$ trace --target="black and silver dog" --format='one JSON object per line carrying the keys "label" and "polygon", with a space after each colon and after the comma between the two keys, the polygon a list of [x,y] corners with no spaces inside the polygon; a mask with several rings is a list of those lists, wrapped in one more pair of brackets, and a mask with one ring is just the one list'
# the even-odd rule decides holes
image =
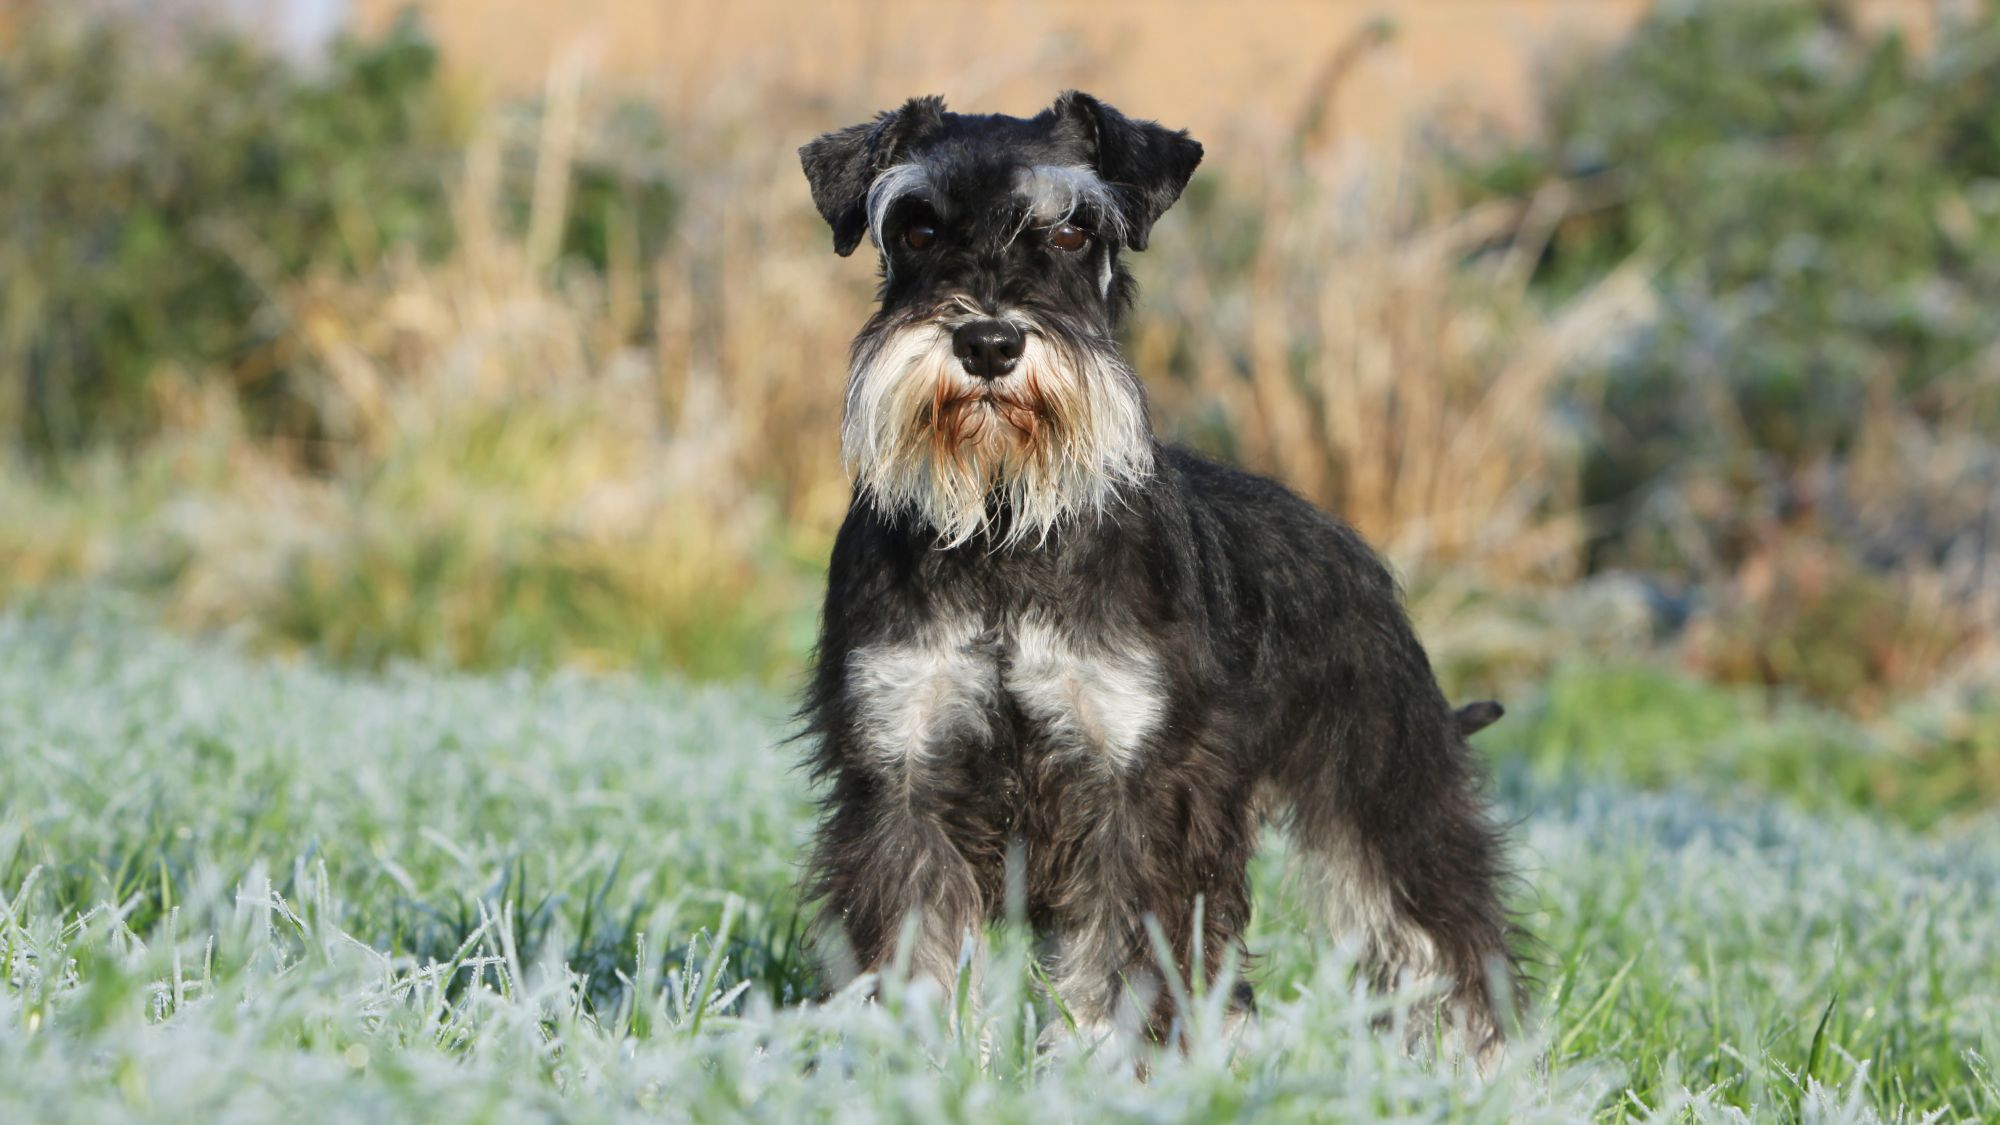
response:
{"label": "black and silver dog", "polygon": [[1285,823],[1332,931],[1355,939],[1378,986],[1429,979],[1442,999],[1429,1022],[1482,1061],[1500,1046],[1496,1002],[1513,987],[1499,843],[1464,736],[1498,715],[1490,703],[1454,715],[1440,691],[1389,573],[1356,533],[1271,481],[1208,463],[1155,440],[1142,388],[1113,339],[1134,287],[1120,254],[1145,249],[1152,225],[1179,197],[1204,152],[1191,138],[1072,91],[1034,118],[949,113],[934,96],[812,141],[800,150],[812,195],[842,256],[869,238],[881,253],[881,305],[854,342],[841,439],[856,491],[833,552],[817,664],[805,710],[826,798],[807,883],[821,911],[817,938],[835,982],[899,962],[949,988],[963,954],[1007,907],[1010,854],[1060,1000],[1086,1025],[1132,1020],[1161,1036],[1175,1017],[1143,920],[1156,917],[1185,975],[1198,947],[1211,974],[1240,942],[1252,908],[1246,868],[1263,815]]}

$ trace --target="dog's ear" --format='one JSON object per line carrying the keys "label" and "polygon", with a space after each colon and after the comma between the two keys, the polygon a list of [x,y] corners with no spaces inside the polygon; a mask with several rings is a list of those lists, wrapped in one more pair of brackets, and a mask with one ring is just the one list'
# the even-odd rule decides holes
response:
{"label": "dog's ear", "polygon": [[832,229],[835,251],[843,257],[852,253],[867,229],[866,203],[869,189],[879,173],[895,162],[913,141],[943,125],[944,101],[937,95],[910,99],[902,108],[882,113],[874,120],[829,133],[801,147],[799,153],[816,207]]}
{"label": "dog's ear", "polygon": [[1088,94],[1070,90],[1057,98],[1052,110],[1058,120],[1070,123],[1093,152],[1093,164],[1100,177],[1119,195],[1125,243],[1134,251],[1146,249],[1151,226],[1178,198],[1203,156],[1203,147],[1183,130],[1171,130],[1153,121],[1132,119]]}

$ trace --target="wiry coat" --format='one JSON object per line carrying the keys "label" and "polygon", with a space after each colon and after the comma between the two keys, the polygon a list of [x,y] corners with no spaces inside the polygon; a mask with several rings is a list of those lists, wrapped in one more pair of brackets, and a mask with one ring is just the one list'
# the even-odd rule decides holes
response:
{"label": "wiry coat", "polygon": [[[1095,1023],[1131,1009],[1158,1035],[1174,1016],[1143,923],[1156,917],[1184,974],[1193,966],[1197,916],[1209,975],[1240,942],[1252,908],[1247,868],[1264,814],[1285,822],[1333,929],[1358,940],[1378,983],[1437,977],[1449,996],[1441,1015],[1468,1050],[1497,1045],[1493,982],[1511,979],[1498,847],[1471,755],[1384,566],[1353,531],[1273,482],[1159,445],[1146,422],[1142,392],[1111,340],[1130,291],[1118,252],[1140,248],[1201,157],[1194,141],[1072,93],[1036,119],[960,117],[931,98],[806,146],[806,169],[843,254],[869,232],[884,254],[883,308],[856,340],[847,425],[857,496],[834,546],[816,666],[805,708],[824,805],[806,890],[822,907],[820,941],[835,980],[893,964],[904,932],[911,971],[947,983],[983,924],[1005,912],[1010,855],[1018,856],[1027,920],[1046,938],[1055,987],[1073,1014]],[[1014,323],[1029,341],[1016,367],[972,377],[950,357],[951,330],[980,314]],[[1083,250],[1055,250],[1075,234],[1022,235],[1072,225],[1086,229]],[[1050,200],[1051,169],[1090,170]]]}

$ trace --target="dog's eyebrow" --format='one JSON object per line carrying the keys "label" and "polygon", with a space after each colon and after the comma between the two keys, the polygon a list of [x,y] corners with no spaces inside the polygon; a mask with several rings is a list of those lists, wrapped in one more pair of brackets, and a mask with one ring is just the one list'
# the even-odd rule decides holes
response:
{"label": "dog's eyebrow", "polygon": [[871,235],[878,248],[883,244],[883,226],[889,208],[898,200],[921,192],[936,205],[933,183],[929,169],[918,163],[901,163],[886,168],[875,178],[868,191],[866,205]]}
{"label": "dog's eyebrow", "polygon": [[1123,230],[1115,192],[1091,168],[1077,165],[1037,164],[1022,167],[1017,173],[1013,192],[1026,203],[1028,218],[1047,224],[1063,222],[1074,216],[1079,209],[1089,208],[1096,222],[1105,228],[1101,233],[1122,238]]}

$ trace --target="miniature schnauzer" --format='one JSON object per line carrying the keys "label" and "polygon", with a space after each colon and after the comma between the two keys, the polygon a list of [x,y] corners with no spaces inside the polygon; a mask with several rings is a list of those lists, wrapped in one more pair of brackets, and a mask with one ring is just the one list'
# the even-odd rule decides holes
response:
{"label": "miniature schnauzer", "polygon": [[[1465,736],[1499,715],[1492,703],[1451,711],[1406,615],[1393,577],[1354,531],[1270,480],[1210,463],[1155,439],[1142,387],[1114,340],[1135,288],[1120,254],[1146,248],[1152,226],[1179,196],[1204,153],[1194,139],[1071,91],[1033,118],[949,113],[934,96],[809,142],[800,152],[813,199],[845,257],[867,236],[881,254],[880,304],[853,344],[841,438],[855,493],[832,553],[817,662],[804,707],[815,778],[826,787],[806,893],[821,906],[816,939],[834,983],[899,964],[946,989],[1012,893],[1044,943],[1055,994],[1083,1026],[1132,1024],[1165,1038],[1176,1016],[1161,972],[1189,973],[1198,950],[1210,979],[1241,941],[1252,908],[1247,868],[1264,816],[1284,823],[1328,928],[1355,941],[1375,986],[1434,981],[1426,1022],[1483,1063],[1500,1047],[1499,1008],[1515,987],[1499,840]],[[1179,963],[1161,966],[1145,928],[1151,915]]]}

